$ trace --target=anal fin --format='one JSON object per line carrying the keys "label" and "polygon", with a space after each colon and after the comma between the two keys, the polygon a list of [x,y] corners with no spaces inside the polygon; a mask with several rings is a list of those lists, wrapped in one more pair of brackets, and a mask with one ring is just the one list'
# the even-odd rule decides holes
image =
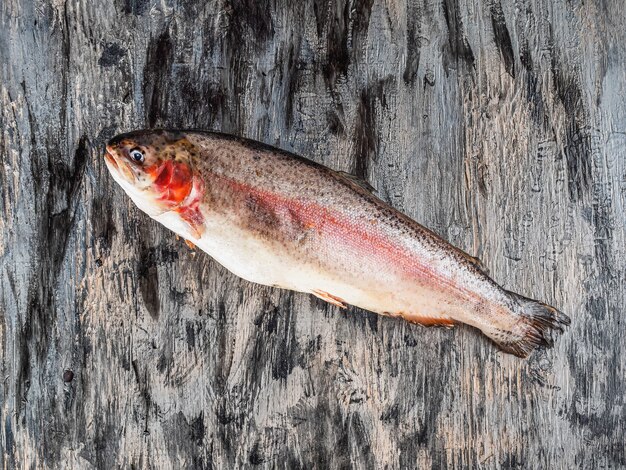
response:
{"label": "anal fin", "polygon": [[447,328],[452,328],[455,324],[454,320],[449,319],[435,318],[423,317],[418,320],[409,320],[410,322],[418,324],[423,326],[430,327],[435,326]]}
{"label": "anal fin", "polygon": [[318,290],[312,290],[312,294],[321,299],[327,302],[340,308],[345,309],[347,306],[341,298],[332,295],[324,291]]}
{"label": "anal fin", "polygon": [[455,321],[448,317],[442,317],[424,316],[417,314],[413,314],[401,312],[398,316],[400,316],[408,322],[417,324],[429,327],[434,326],[438,326],[442,327],[451,328],[455,325]]}

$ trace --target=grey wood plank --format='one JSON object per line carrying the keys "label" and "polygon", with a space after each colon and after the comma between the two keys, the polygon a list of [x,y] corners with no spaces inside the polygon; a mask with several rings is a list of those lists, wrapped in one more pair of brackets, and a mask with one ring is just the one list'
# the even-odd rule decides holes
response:
{"label": "grey wood plank", "polygon": [[[304,2],[117,0],[113,2],[4,0],[0,5],[0,344],[0,445],[3,468],[575,468],[626,468],[626,335],[624,319],[626,263],[626,18],[620,1],[522,0],[316,0]],[[118,132],[150,126],[187,127],[221,130],[273,144],[367,179],[384,199],[465,250],[481,258],[496,280],[509,289],[553,303],[572,317],[572,325],[551,350],[538,352],[526,361],[503,354],[472,328],[428,329],[354,309],[344,312],[308,296],[252,285],[235,277],[204,254],[191,252],[180,240],[136,209],[108,175],[102,157],[104,141]]]}

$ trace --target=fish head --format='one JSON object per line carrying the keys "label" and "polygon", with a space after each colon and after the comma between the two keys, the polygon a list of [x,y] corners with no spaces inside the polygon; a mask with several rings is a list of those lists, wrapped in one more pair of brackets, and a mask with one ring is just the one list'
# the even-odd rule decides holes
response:
{"label": "fish head", "polygon": [[193,159],[197,154],[194,146],[182,132],[159,130],[143,130],[118,135],[107,143],[105,157],[106,166],[116,181],[142,210],[152,216],[156,216],[179,207],[192,192],[194,178]]}

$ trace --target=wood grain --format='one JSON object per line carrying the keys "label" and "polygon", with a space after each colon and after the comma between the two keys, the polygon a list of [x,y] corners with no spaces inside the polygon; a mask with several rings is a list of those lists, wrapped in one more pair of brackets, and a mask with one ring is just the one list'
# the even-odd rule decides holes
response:
{"label": "wood grain", "polygon": [[[0,447],[4,468],[487,468],[626,468],[626,333],[624,320],[626,261],[626,21],[622,1],[536,0],[316,0],[304,2],[121,0],[106,2],[47,0],[0,1],[0,344]],[[107,173],[102,156],[104,141],[119,132],[153,126],[214,129],[267,142],[368,179],[381,197],[483,261],[495,279],[510,289],[554,304],[572,317],[572,325],[552,349],[523,360],[503,354],[472,328],[428,329],[353,309],[343,312],[314,298],[251,285],[235,277],[202,253],[195,253],[133,206]]]}

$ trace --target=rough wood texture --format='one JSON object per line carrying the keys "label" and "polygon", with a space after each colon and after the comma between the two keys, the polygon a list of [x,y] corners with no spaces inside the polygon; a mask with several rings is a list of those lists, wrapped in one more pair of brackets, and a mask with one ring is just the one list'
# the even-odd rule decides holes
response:
{"label": "rough wood texture", "polygon": [[[4,468],[227,468],[250,466],[297,468],[463,468],[616,468],[626,466],[626,335],[624,318],[626,262],[626,16],[620,0],[458,0],[258,2],[254,0],[190,1],[117,0],[110,2],[47,0],[0,1],[0,236],[1,448]],[[427,329],[353,309],[343,312],[312,297],[255,286],[236,278],[203,254],[194,252],[134,207],[105,170],[102,143],[115,133],[147,126],[190,127],[221,130],[273,144],[368,179],[383,198],[486,263],[494,278],[512,290],[553,303],[572,316],[573,324],[553,349],[523,360],[503,354],[472,328]]]}

